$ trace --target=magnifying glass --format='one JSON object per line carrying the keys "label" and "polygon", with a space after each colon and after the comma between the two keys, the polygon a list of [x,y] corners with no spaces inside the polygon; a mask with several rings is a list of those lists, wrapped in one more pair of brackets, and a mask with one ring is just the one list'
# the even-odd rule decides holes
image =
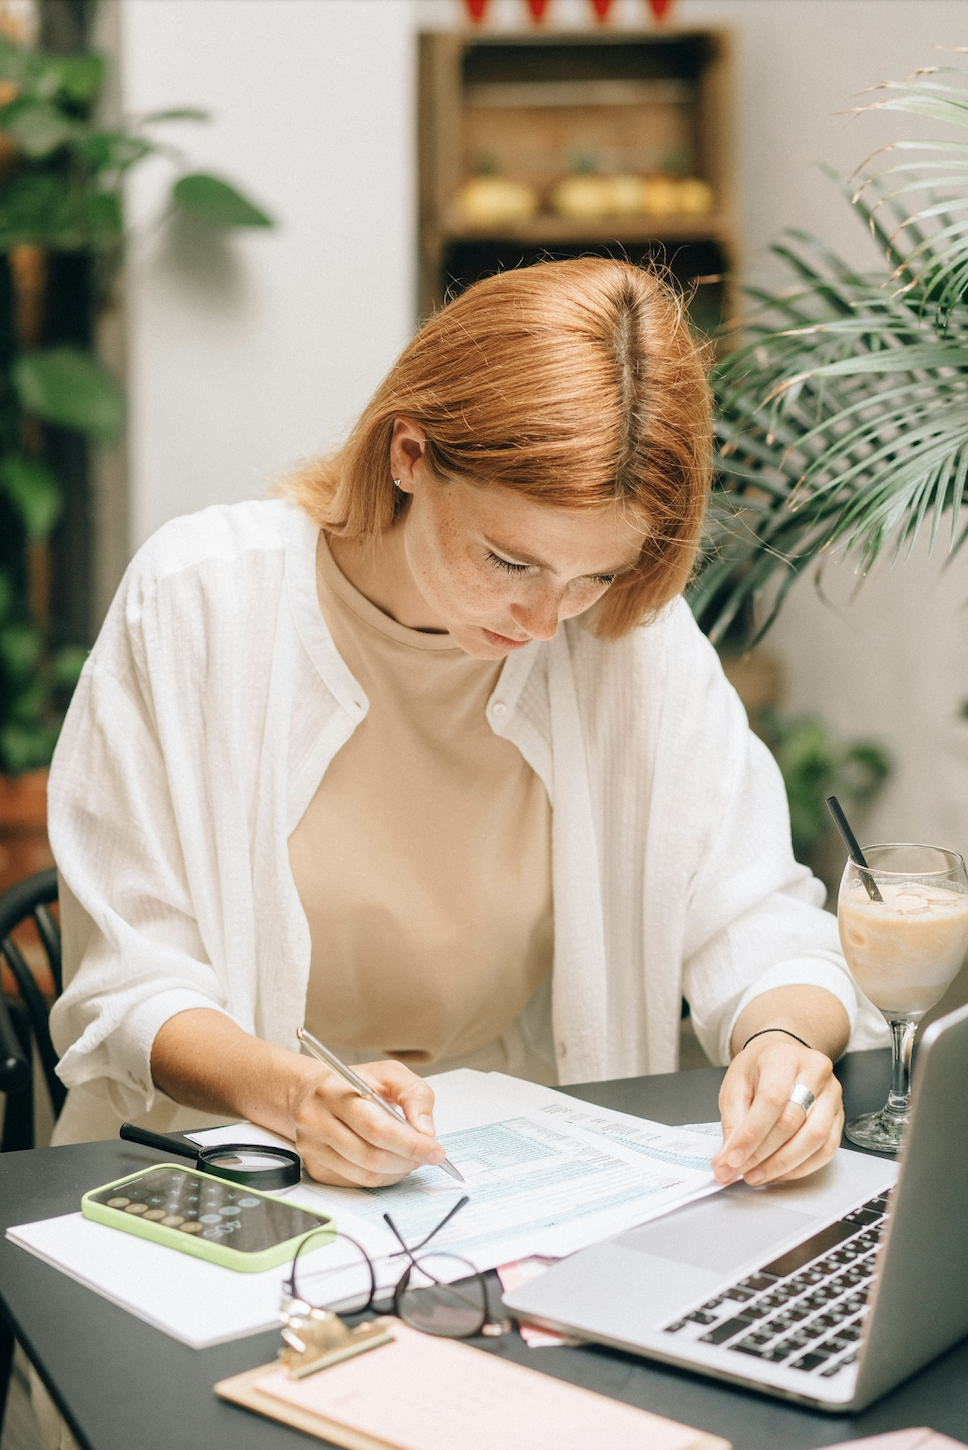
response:
{"label": "magnifying glass", "polygon": [[302,1163],[297,1152],[269,1145],[232,1143],[201,1147],[125,1123],[121,1126],[119,1136],[123,1139],[150,1147],[166,1154],[193,1159],[198,1169],[226,1181],[263,1191],[293,1186],[300,1181]]}

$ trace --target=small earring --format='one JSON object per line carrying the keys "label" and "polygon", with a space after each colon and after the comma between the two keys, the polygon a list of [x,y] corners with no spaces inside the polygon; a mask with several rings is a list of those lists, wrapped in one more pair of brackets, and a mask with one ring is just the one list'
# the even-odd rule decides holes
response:
{"label": "small earring", "polygon": [[401,485],[401,479],[392,479],[393,486],[399,489]]}

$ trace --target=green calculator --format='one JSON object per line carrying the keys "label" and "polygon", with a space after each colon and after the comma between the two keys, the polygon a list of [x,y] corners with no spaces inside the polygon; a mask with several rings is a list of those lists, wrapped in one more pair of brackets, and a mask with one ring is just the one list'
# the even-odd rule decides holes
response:
{"label": "green calculator", "polygon": [[335,1238],[336,1225],[330,1216],[305,1210],[281,1198],[222,1180],[188,1167],[163,1163],[83,1194],[81,1208],[84,1217],[240,1272],[260,1272],[291,1260],[301,1239],[310,1231],[319,1230],[314,1246],[321,1247]]}

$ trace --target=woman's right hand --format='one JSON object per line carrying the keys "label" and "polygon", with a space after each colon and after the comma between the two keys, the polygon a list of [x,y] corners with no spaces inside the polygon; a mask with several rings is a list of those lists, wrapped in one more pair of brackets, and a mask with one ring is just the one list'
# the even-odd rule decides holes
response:
{"label": "woman's right hand", "polygon": [[362,1098],[334,1072],[322,1067],[307,1072],[306,1058],[299,1058],[301,1072],[291,1091],[290,1111],[294,1143],[309,1174],[317,1181],[339,1186],[378,1187],[396,1183],[420,1166],[441,1164],[446,1152],[436,1140],[433,1116],[434,1095],[430,1087],[401,1063],[391,1060],[355,1066],[354,1071],[386,1099],[402,1108],[408,1123],[397,1122],[376,1105]]}
{"label": "woman's right hand", "polygon": [[303,1055],[266,1042],[247,1033],[223,1012],[193,1007],[168,1018],[156,1035],[150,1056],[154,1084],[176,1102],[209,1113],[245,1119],[293,1141],[313,1179],[340,1186],[379,1187],[397,1182],[419,1166],[442,1163],[446,1152],[434,1138],[434,1094],[427,1084],[398,1061],[382,1061],[357,1067],[359,1075],[406,1114],[407,1123],[396,1121],[375,1104],[364,1100],[334,1072]]}

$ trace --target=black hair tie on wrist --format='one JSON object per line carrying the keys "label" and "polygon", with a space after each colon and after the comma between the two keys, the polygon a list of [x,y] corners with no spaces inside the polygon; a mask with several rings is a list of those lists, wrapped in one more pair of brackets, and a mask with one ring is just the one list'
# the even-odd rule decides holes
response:
{"label": "black hair tie on wrist", "polygon": [[813,1050],[809,1043],[806,1042],[795,1034],[786,1029],[778,1028],[770,1028],[766,1029],[762,1029],[749,1037],[743,1045],[743,1050],[758,1036],[773,1032],[779,1032],[789,1036],[809,1050]]}

